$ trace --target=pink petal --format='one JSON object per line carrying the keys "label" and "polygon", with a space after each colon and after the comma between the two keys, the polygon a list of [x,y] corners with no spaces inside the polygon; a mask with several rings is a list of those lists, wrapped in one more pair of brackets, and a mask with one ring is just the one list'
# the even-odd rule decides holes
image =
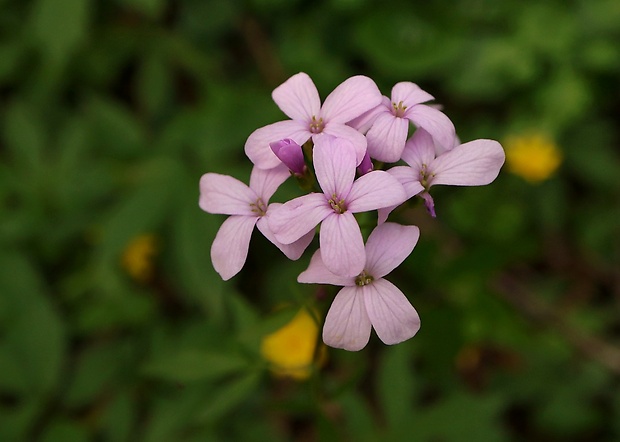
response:
{"label": "pink petal", "polygon": [[372,171],[359,178],[354,182],[346,202],[348,211],[355,213],[373,210],[380,208],[403,203],[407,198],[404,188],[395,178],[385,171]]}
{"label": "pink petal", "polygon": [[257,214],[252,212],[250,205],[259,199],[255,192],[242,182],[230,176],[213,173],[207,173],[201,177],[199,186],[200,190],[199,204],[200,208],[209,213],[218,214],[237,215],[256,216]]}
{"label": "pink petal", "polygon": [[[299,259],[314,237],[315,232],[314,228],[297,240],[289,244],[284,244],[278,241],[270,228],[266,217],[262,217],[257,221],[257,226],[260,232],[271,242],[275,245],[291,260],[295,260]],[[277,203],[272,203],[269,207],[276,206]]]}
{"label": "pink petal", "polygon": [[250,135],[245,144],[245,152],[249,159],[258,167],[264,169],[274,168],[282,163],[272,151],[269,144],[273,142],[288,138],[294,140],[298,145],[303,145],[312,135],[307,125],[301,122],[293,120],[285,120],[265,126],[256,130]]}
{"label": "pink petal", "polygon": [[354,277],[339,276],[330,271],[325,265],[321,256],[321,249],[318,249],[313,255],[307,269],[298,276],[297,281],[301,283],[307,283],[328,284],[340,286],[356,286]]}
{"label": "pink petal", "polygon": [[310,119],[314,116],[318,117],[321,106],[318,90],[309,76],[302,72],[291,77],[272,92],[272,97],[278,106],[289,118],[309,124]]}
{"label": "pink petal", "polygon": [[[346,140],[351,143],[355,151],[356,157],[356,165],[360,164],[367,150],[367,139],[363,134],[346,125],[338,123],[330,123],[325,126],[323,133],[337,138]],[[322,136],[322,134],[312,136],[315,141],[315,145],[318,138]]]}
{"label": "pink petal", "polygon": [[377,209],[378,215],[377,224],[380,225],[386,222],[391,212],[399,206],[397,205],[392,205],[394,206],[390,206],[383,208]]}
{"label": "pink petal", "polygon": [[445,184],[450,185],[468,186],[485,185],[490,183],[497,177],[505,159],[505,154],[501,145],[495,140],[479,139],[460,145],[436,158],[429,168],[434,175],[431,181],[431,185]]}
{"label": "pink petal", "polygon": [[364,76],[359,75],[347,79],[333,90],[326,99],[321,109],[321,117],[328,123],[334,122],[344,124],[373,108],[381,103],[382,96],[377,86],[373,80]]}
{"label": "pink petal", "polygon": [[334,213],[323,194],[317,193],[312,193],[289,201],[281,206],[268,210],[267,215],[270,229],[274,234],[278,242],[285,244],[290,244],[296,241],[312,230],[327,216]]}
{"label": "pink petal", "polygon": [[326,196],[331,197],[335,195],[339,198],[346,198],[349,192],[355,176],[356,163],[355,154],[353,147],[347,140],[337,138],[327,135],[322,135],[317,138],[316,143],[313,149],[313,158],[316,177],[322,189]]}
{"label": "pink petal", "polygon": [[358,275],[362,272],[365,262],[365,252],[363,238],[358,224],[352,213],[348,212],[341,214],[337,214],[333,212],[323,220],[320,231],[319,238],[322,259],[328,269],[336,275],[353,277]]}
{"label": "pink petal", "polygon": [[415,168],[404,166],[396,166],[387,170],[388,173],[395,178],[403,186],[406,195],[406,199],[409,199],[423,191],[424,189],[419,180],[420,177]]}
{"label": "pink petal", "polygon": [[[413,168],[408,166],[396,166],[387,170],[387,172],[398,180],[398,181],[404,188],[407,200],[418,194],[425,189],[419,181],[420,177],[419,172]],[[381,224],[385,222],[392,211],[401,204],[398,204],[378,209],[378,224]]]}
{"label": "pink petal", "polygon": [[326,316],[323,331],[323,341],[331,347],[340,348],[350,351],[358,351],[365,347],[369,340],[371,329],[371,324],[364,303],[364,299],[358,287],[344,287],[336,296]]}
{"label": "pink petal", "polygon": [[358,131],[362,133],[366,133],[370,128],[379,114],[387,112],[391,112],[392,107],[391,100],[387,97],[383,96],[380,104],[356,118],[348,122],[347,121],[347,125],[352,127]]}
{"label": "pink petal", "polygon": [[401,102],[408,108],[420,103],[423,103],[434,99],[434,97],[428,93],[424,91],[417,85],[411,82],[399,82],[392,88],[391,95],[391,101],[397,105]]}
{"label": "pink petal", "polygon": [[366,134],[368,147],[367,148],[371,157],[380,161],[391,163],[396,162],[400,159],[406,142],[409,124],[409,120],[395,116],[392,113],[386,112],[379,115],[370,129]]}
{"label": "pink petal", "polygon": [[405,226],[391,222],[387,222],[375,228],[371,233],[366,243],[366,261],[365,270],[375,278],[381,278],[388,274],[402,263],[412,252],[419,238],[420,232],[418,227],[414,226]]}
{"label": "pink petal", "polygon": [[231,216],[224,221],[215,238],[211,248],[211,258],[214,267],[223,280],[228,280],[237,274],[241,269],[246,261],[252,232],[259,217],[243,216]]}
{"label": "pink petal", "polygon": [[372,325],[380,339],[386,344],[391,345],[399,343],[411,338],[417,333],[420,327],[420,319],[417,312],[405,296],[398,288],[388,281],[384,279],[379,279],[374,281],[370,284],[362,287],[365,306]]}
{"label": "pink petal", "polygon": [[432,107],[426,105],[420,104],[407,109],[405,113],[405,117],[412,121],[415,125],[424,129],[431,134],[434,139],[438,143],[445,149],[449,149],[454,146],[456,137],[454,125],[446,115],[440,111]]}
{"label": "pink petal", "polygon": [[419,127],[407,142],[404,150],[402,154],[402,159],[413,168],[420,172],[424,167],[428,167],[435,158],[435,145],[432,136],[425,130]]}
{"label": "pink petal", "polygon": [[290,177],[290,172],[287,166],[283,164],[281,164],[272,169],[261,169],[255,166],[252,171],[250,178],[250,188],[255,191],[262,200],[266,205],[271,197],[285,180]]}

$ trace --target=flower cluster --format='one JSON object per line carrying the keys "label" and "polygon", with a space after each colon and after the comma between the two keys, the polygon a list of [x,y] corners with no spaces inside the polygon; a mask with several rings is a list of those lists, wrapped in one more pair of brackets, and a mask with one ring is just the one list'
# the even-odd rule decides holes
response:
{"label": "flower cluster", "polygon": [[[200,180],[200,207],[209,213],[230,215],[222,225],[212,245],[211,256],[215,269],[225,281],[240,272],[246,259],[254,226],[290,259],[298,260],[311,242],[319,225],[319,249],[315,252],[307,269],[299,275],[298,282],[342,285],[327,314],[323,329],[323,341],[330,346],[355,351],[362,349],[368,342],[372,327],[385,344],[395,344],[413,337],[420,328],[419,316],[404,294],[384,277],[407,258],[419,239],[419,228],[386,221],[392,210],[415,197],[421,198],[431,215],[435,217],[435,203],[429,192],[433,185],[471,186],[488,184],[496,178],[506,156],[499,142],[482,139],[460,144],[451,120],[435,106],[426,104],[434,98],[412,82],[400,82],[393,87],[390,98],[383,96],[372,79],[356,75],[343,82],[321,103],[318,91],[308,75],[300,72],[275,89],[272,98],[289,119],[254,130],[245,143],[245,152],[254,165],[248,185],[228,176],[208,172]],[[294,177],[307,194],[281,204],[268,201],[288,177]],[[378,211],[377,223],[365,242],[356,213]]]}

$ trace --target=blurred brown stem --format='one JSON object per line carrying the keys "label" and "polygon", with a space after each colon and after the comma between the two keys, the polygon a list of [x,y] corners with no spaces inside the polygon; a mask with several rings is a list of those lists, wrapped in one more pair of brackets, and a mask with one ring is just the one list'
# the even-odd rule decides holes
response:
{"label": "blurred brown stem", "polygon": [[245,17],[240,24],[240,29],[250,53],[256,62],[259,71],[266,82],[271,87],[275,87],[282,83],[285,79],[285,73],[272,45],[263,29],[255,18],[251,17]]}
{"label": "blurred brown stem", "polygon": [[588,333],[569,323],[552,307],[533,296],[515,277],[504,275],[497,282],[495,288],[502,298],[531,319],[544,327],[551,328],[560,334],[574,348],[581,354],[605,367],[614,373],[620,375],[620,349],[599,337]]}

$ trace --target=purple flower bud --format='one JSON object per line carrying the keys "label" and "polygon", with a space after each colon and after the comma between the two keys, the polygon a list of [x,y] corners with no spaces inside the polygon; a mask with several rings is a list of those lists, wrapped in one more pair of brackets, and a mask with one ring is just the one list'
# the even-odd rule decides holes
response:
{"label": "purple flower bud", "polygon": [[291,139],[283,139],[269,144],[274,154],[295,174],[300,175],[304,175],[305,165],[304,158],[301,146]]}
{"label": "purple flower bud", "polygon": [[424,192],[419,195],[423,198],[425,205],[425,206],[430,215],[434,218],[436,217],[436,214],[434,206],[434,201],[431,195],[427,192]]}
{"label": "purple flower bud", "polygon": [[364,175],[369,172],[373,170],[374,166],[369,155],[368,151],[366,151],[366,152],[362,160],[362,161],[357,168],[357,170],[360,176]]}

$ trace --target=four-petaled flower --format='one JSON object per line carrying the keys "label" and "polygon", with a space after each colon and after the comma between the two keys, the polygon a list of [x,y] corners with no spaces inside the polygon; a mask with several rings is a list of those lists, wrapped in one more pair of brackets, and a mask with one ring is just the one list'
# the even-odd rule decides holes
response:
{"label": "four-petaled flower", "polygon": [[200,195],[199,206],[208,213],[231,215],[224,221],[217,234],[211,248],[211,258],[215,269],[225,281],[230,279],[240,271],[246,261],[252,232],[255,224],[266,238],[274,244],[290,259],[297,260],[312,240],[314,232],[305,231],[295,242],[283,244],[276,240],[268,225],[265,215],[281,204],[274,203],[268,205],[269,199],[277,189],[290,175],[288,168],[284,164],[269,170],[263,170],[255,167],[252,171],[249,186],[232,177],[209,172],[202,176],[200,182]]}
{"label": "four-petaled flower", "polygon": [[378,105],[381,101],[381,93],[373,80],[364,76],[355,76],[348,79],[338,86],[325,100],[322,107],[318,91],[309,76],[304,73],[297,73],[273,91],[272,96],[278,106],[291,120],[280,121],[255,130],[249,137],[245,145],[245,153],[255,165],[265,169],[275,167],[281,162],[269,147],[270,143],[284,139],[290,139],[302,146],[311,136],[315,144],[323,133],[349,140],[355,148],[356,156],[356,165],[361,162],[366,151],[366,137],[346,123]]}
{"label": "four-petaled flower", "polygon": [[415,226],[404,226],[393,223],[384,223],[373,230],[366,243],[364,269],[355,277],[347,277],[334,274],[324,263],[322,247],[315,252],[307,269],[298,276],[298,283],[319,283],[343,286],[336,296],[327,314],[323,329],[323,340],[327,345],[352,351],[359,351],[368,344],[372,326],[383,343],[390,345],[402,342],[414,336],[420,328],[420,320],[417,312],[402,292],[390,282],[383,278],[404,261],[414,248],[419,238],[419,229]]}
{"label": "four-petaled flower", "polygon": [[418,127],[427,130],[444,150],[451,149],[455,143],[455,130],[454,126],[448,117],[433,106],[422,104],[435,98],[415,84],[410,82],[399,82],[392,89],[391,98],[385,97],[380,105],[349,123],[364,133],[367,129],[367,146],[370,157],[380,161],[392,163],[398,161],[401,157],[407,138],[410,121]]}
{"label": "four-petaled flower", "polygon": [[[407,143],[401,157],[409,166],[396,166],[387,171],[403,185],[408,198],[418,194],[424,199],[427,210],[435,217],[434,202],[428,191],[434,185],[475,186],[490,184],[497,177],[505,159],[504,149],[497,141],[484,139],[480,139],[461,144],[437,156],[434,141],[430,134],[423,129],[418,129]],[[389,208],[381,209],[379,215],[380,222],[384,221],[389,213],[395,206]]]}
{"label": "four-petaled flower", "polygon": [[322,221],[319,240],[324,262],[331,271],[339,275],[352,276],[361,273],[365,260],[363,237],[358,224],[353,214],[402,203],[406,199],[405,191],[397,180],[385,171],[371,171],[354,181],[356,169],[355,151],[346,140],[325,136],[320,139],[314,147],[313,154],[316,177],[324,193],[311,193],[289,201],[271,212],[268,217],[270,226],[277,240],[285,244],[295,241]]}

